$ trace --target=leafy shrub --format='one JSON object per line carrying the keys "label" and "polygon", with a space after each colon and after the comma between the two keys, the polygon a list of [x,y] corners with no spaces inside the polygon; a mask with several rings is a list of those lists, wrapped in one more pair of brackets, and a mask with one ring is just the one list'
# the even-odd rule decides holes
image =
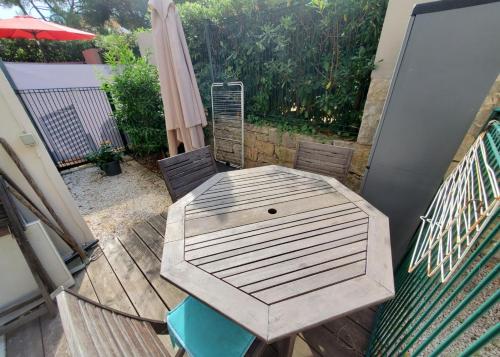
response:
{"label": "leafy shrub", "polygon": [[[210,86],[213,70],[216,81],[241,80],[245,86],[245,105],[247,114],[257,117],[269,118],[276,117],[278,123],[292,118],[304,122],[304,130],[309,131],[311,126],[324,130],[329,129],[343,135],[347,133],[355,134],[358,130],[374,64],[374,60],[386,7],[386,0],[314,0],[308,1],[250,0],[202,0],[194,2],[187,1],[178,5],[205,106],[210,105]],[[207,49],[207,38],[211,52],[212,66],[209,60]],[[297,129],[303,125],[293,125]]]}
{"label": "leafy shrub", "polygon": [[121,153],[116,151],[113,147],[110,142],[103,142],[100,146],[98,150],[86,156],[86,160],[91,163],[93,163],[100,168],[102,168],[104,164],[115,161],[121,160]]}
{"label": "leafy shrub", "polygon": [[135,57],[141,56],[139,50],[137,43],[137,38],[136,34],[143,29],[129,33],[119,33],[101,34],[97,36],[94,41],[96,46],[97,47],[102,49],[101,53],[106,63],[113,65],[119,64],[120,61],[128,64],[129,60],[123,56],[132,55]]}
{"label": "leafy shrub", "polygon": [[113,73],[112,77],[104,82],[103,88],[111,94],[112,102],[115,108],[114,112],[118,126],[127,136],[130,149],[138,155],[147,155],[166,150],[167,146],[164,115],[157,69],[144,58],[136,56],[123,37],[117,36],[115,40],[109,42],[104,56],[106,62],[111,65]]}

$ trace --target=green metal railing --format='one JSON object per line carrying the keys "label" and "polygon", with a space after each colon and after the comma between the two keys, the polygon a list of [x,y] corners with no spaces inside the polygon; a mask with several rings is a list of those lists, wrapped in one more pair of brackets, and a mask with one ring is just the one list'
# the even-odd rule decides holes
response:
{"label": "green metal railing", "polygon": [[[478,171],[494,173],[494,181],[484,186],[489,205],[494,204],[486,212],[485,216],[478,215],[477,234],[465,253],[457,261],[456,257],[450,274],[434,274],[432,264],[443,259],[443,250],[432,249],[432,237],[427,245],[429,259],[423,259],[423,264],[415,264],[415,252],[422,248],[423,244],[417,232],[411,248],[395,273],[396,297],[379,308],[375,326],[367,353],[368,356],[423,355],[428,356],[449,355],[471,356],[483,349],[493,355],[498,354],[499,347],[500,325],[496,313],[500,297],[499,281],[500,267],[500,227],[498,185],[500,174],[500,125],[498,121],[492,121],[480,138],[488,162],[478,162]],[[455,230],[453,239],[447,241],[449,251],[453,253],[453,242],[463,243],[465,236],[469,237],[470,233],[464,226],[463,231]],[[464,208],[456,205],[456,214],[450,214],[450,226],[455,224],[457,217],[464,215]],[[431,218],[425,216],[422,225],[428,224]],[[443,235],[436,234],[437,239],[441,239]]]}

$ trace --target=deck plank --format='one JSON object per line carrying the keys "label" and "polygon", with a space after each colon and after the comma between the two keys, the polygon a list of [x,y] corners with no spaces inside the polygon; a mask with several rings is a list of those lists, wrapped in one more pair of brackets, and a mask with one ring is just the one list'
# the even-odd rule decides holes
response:
{"label": "deck plank", "polygon": [[363,328],[347,317],[336,319],[329,322],[324,325],[336,338],[341,340],[355,350],[361,354],[364,354],[369,342],[369,333]]}
{"label": "deck plank", "polygon": [[164,314],[168,310],[135,263],[118,240],[110,240],[103,246],[103,250],[114,272],[118,278],[121,284],[125,289],[128,296],[140,316],[161,320],[164,320]]}
{"label": "deck plank", "polygon": [[171,309],[181,302],[187,295],[183,292],[160,276],[160,270],[161,262],[140,238],[136,233],[131,231],[127,234],[119,238],[121,242],[131,257],[135,262],[146,278],[151,284],[159,296],[169,309]]}
{"label": "deck plank", "polygon": [[374,324],[376,311],[371,308],[366,309],[362,310],[355,312],[349,315],[349,318],[359,325],[363,328],[365,329],[365,331],[369,333],[372,329]]}
{"label": "deck plank", "polygon": [[84,296],[97,302],[100,302],[97,296],[89,276],[86,270],[80,272],[74,276],[75,281],[75,285],[70,289]]}
{"label": "deck plank", "polygon": [[309,346],[322,356],[341,356],[345,357],[350,356],[362,356],[354,349],[335,337],[330,331],[323,326],[318,327],[302,332],[299,336],[304,339]]}
{"label": "deck plank", "polygon": [[87,272],[99,301],[102,304],[130,314],[137,315],[137,311],[136,311],[115,274],[104,254],[100,253],[87,267]]}
{"label": "deck plank", "polygon": [[160,235],[148,222],[141,222],[132,228],[134,231],[143,241],[155,255],[159,259],[161,260],[163,249],[164,237],[164,233]]}
{"label": "deck plank", "polygon": [[160,215],[156,215],[148,219],[149,224],[163,237],[165,235],[166,223],[166,219]]}

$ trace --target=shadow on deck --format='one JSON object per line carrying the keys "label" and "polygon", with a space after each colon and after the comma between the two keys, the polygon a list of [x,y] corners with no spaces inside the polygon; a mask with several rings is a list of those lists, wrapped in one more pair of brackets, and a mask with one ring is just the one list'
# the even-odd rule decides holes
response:
{"label": "shadow on deck", "polygon": [[[108,242],[100,248],[95,249],[92,255],[92,261],[87,268],[75,277],[76,283],[73,289],[81,294],[102,304],[130,313],[146,317],[163,320],[167,310],[176,306],[187,295],[159,276],[166,220],[166,215],[160,215],[135,225],[127,235]],[[375,309],[367,309],[338,319],[326,324],[303,332],[296,340],[293,357],[315,356],[359,356],[364,355],[375,313]],[[49,318],[44,316],[8,335],[6,340],[7,356],[69,356],[68,345],[63,333],[59,317]],[[270,347],[264,355],[269,356],[276,355]],[[162,342],[170,344],[168,337]]]}

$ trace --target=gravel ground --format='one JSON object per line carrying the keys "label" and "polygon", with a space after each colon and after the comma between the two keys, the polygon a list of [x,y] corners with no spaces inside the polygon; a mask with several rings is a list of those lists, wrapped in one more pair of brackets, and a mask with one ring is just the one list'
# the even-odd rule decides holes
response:
{"label": "gravel ground", "polygon": [[93,166],[87,166],[63,172],[62,176],[74,198],[84,218],[95,237],[103,244],[108,240],[125,233],[128,228],[141,221],[166,211],[171,202],[171,198],[161,177],[147,169],[132,159],[126,158],[122,165],[122,174],[110,177],[104,176],[99,169]]}

